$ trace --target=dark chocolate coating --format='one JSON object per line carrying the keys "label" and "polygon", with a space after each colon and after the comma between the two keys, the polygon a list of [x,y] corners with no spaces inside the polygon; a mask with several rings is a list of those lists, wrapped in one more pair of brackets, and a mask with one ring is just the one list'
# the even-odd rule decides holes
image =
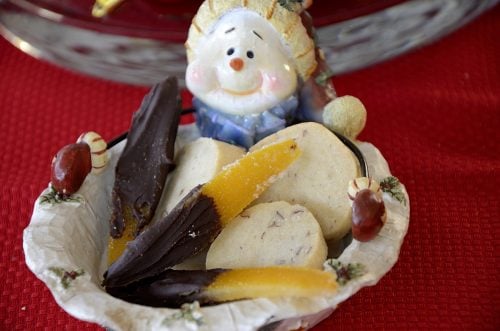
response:
{"label": "dark chocolate coating", "polygon": [[104,286],[109,287],[121,287],[158,274],[194,255],[209,246],[221,230],[220,218],[215,208],[213,199],[202,194],[201,185],[196,187],[182,200],[176,206],[166,217],[153,223],[132,241],[128,243],[124,253],[110,267],[105,275]]}
{"label": "dark chocolate coating", "polygon": [[115,172],[115,181],[112,195],[113,211],[110,223],[110,235],[114,238],[120,238],[123,234],[127,218],[138,223],[136,236],[151,220],[160,200],[167,175],[174,167],[174,147],[181,111],[181,106],[176,77],[170,77],[163,82],[154,86],[144,99],[138,111],[134,114],[128,135],[126,145],[119,159]]}
{"label": "dark chocolate coating", "polygon": [[211,303],[210,298],[205,295],[204,289],[213,282],[218,275],[225,271],[224,269],[214,269],[206,271],[196,270],[172,270],[170,269],[157,276],[143,280],[128,286],[107,288],[107,292],[113,296],[132,303],[155,307],[166,307],[177,308],[186,303],[197,301],[201,304]]}

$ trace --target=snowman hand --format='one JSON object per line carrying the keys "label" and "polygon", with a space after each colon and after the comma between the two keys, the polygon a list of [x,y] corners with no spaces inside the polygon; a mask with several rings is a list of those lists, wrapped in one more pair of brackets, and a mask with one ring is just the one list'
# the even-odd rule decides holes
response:
{"label": "snowman hand", "polygon": [[360,100],[354,96],[346,96],[338,97],[331,101],[324,107],[323,118],[323,122],[326,127],[349,138],[354,140],[364,128],[366,121],[366,109]]}

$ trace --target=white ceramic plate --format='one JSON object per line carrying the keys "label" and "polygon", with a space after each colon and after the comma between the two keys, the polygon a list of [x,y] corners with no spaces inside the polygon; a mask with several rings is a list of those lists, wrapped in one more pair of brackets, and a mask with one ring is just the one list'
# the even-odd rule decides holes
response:
{"label": "white ceramic plate", "polygon": [[[24,232],[23,243],[27,266],[49,288],[58,304],[68,313],[78,319],[96,323],[115,330],[257,330],[267,324],[267,330],[292,330],[300,327],[310,328],[329,315],[339,303],[347,299],[363,287],[376,284],[391,268],[398,259],[400,248],[409,225],[409,205],[407,193],[403,185],[398,186],[407,203],[399,201],[389,194],[384,192],[384,199],[388,216],[387,222],[375,239],[366,244],[353,240],[336,260],[326,261],[325,269],[336,272],[328,266],[332,264],[352,269],[357,275],[340,287],[336,295],[310,298],[285,298],[247,300],[201,308],[196,304],[186,304],[181,309],[153,308],[128,303],[108,295],[100,285],[106,266],[105,257],[111,211],[111,194],[114,178],[114,167],[124,146],[123,142],[110,149],[110,162],[104,172],[98,175],[89,174],[73,201],[54,203],[50,201],[50,189],[45,190],[36,202],[31,222]],[[391,176],[388,164],[378,150],[370,143],[356,142],[366,159],[371,176],[379,181]],[[177,147],[196,138],[197,133],[193,125],[180,127]]]}

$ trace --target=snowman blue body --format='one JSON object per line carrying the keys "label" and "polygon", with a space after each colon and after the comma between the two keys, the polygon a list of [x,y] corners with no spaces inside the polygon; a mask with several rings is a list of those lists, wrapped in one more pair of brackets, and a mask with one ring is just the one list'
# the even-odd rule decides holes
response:
{"label": "snowman blue body", "polygon": [[263,138],[288,126],[294,122],[297,117],[298,107],[298,97],[293,95],[267,111],[252,115],[235,115],[220,111],[204,103],[200,100],[196,98],[193,99],[193,104],[197,111],[196,118],[196,123],[202,136],[209,137],[248,148]]}

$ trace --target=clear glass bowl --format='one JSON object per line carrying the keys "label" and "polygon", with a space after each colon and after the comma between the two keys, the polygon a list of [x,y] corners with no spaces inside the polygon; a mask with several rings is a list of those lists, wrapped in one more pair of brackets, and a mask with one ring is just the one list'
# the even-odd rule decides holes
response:
{"label": "clear glass bowl", "polygon": [[[60,66],[103,78],[126,83],[141,85],[152,85],[168,75],[174,75],[183,81],[186,64],[184,43],[191,20],[202,0],[127,0],[107,17],[96,19],[90,15],[94,0],[0,0],[0,33],[22,51]],[[368,0],[347,2],[316,0],[310,9],[317,31],[321,48],[325,51],[328,62],[336,74],[352,71],[401,54],[418,46],[428,43],[468,22],[487,9],[495,5],[500,0],[415,0],[411,1],[383,0]]]}

